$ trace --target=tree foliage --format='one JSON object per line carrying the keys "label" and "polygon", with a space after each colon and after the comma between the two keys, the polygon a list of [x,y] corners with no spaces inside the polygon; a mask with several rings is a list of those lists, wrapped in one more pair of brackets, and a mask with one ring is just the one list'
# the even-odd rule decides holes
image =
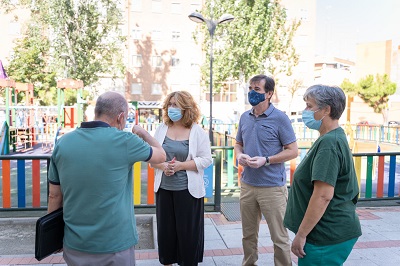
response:
{"label": "tree foliage", "polygon": [[[201,12],[205,17],[217,19],[224,13],[232,14],[235,18],[231,23],[223,24],[217,26],[214,36],[215,43],[214,48],[214,54],[213,77],[218,90],[218,85],[230,79],[239,80],[245,83],[252,75],[270,73],[277,79],[280,72],[291,76],[293,67],[298,64],[298,56],[295,51],[292,41],[295,32],[301,23],[297,21],[288,22],[287,18],[286,11],[281,5],[279,0],[244,0],[240,1],[226,0],[218,0],[214,1],[207,1],[205,6]],[[210,44],[210,37],[205,26],[200,27],[204,33],[205,39],[203,45],[204,50],[207,51]],[[209,61],[207,61],[202,68],[206,83],[209,77],[207,72]],[[215,2],[212,7],[210,2]]]}
{"label": "tree foliage", "polygon": [[[49,0],[45,1],[25,0],[19,0],[19,6],[13,6],[10,0],[0,0],[3,7],[6,7],[9,11],[15,8],[25,7],[31,9],[31,16],[34,21],[42,26],[43,32],[35,32],[41,36],[33,36],[40,39],[44,35],[48,37],[48,52],[47,65],[41,69],[42,73],[51,69],[56,71],[59,78],[64,77],[65,71],[69,78],[82,80],[87,87],[100,79],[98,78],[102,76],[123,77],[124,73],[124,68],[122,60],[123,43],[125,39],[122,35],[119,29],[119,22],[121,18],[121,13],[117,7],[118,1],[110,0],[87,1],[83,0]],[[64,55],[65,61],[61,55]]]}
{"label": "tree foliage", "polygon": [[287,87],[289,92],[290,96],[289,110],[291,110],[291,106],[296,93],[302,88],[303,84],[303,80],[301,79],[299,79],[293,78],[289,83]]}
{"label": "tree foliage", "polygon": [[376,76],[368,75],[360,80],[355,84],[351,83],[348,79],[344,80],[341,86],[345,92],[357,95],[369,106],[373,108],[374,112],[378,113],[382,113],[385,119],[386,112],[388,104],[389,96],[394,94],[396,91],[396,83],[390,81],[389,77],[385,74],[383,75],[377,74]]}
{"label": "tree foliage", "polygon": [[39,101],[40,105],[50,105],[56,103],[56,73],[47,69],[47,65],[46,63],[49,57],[49,41],[47,37],[39,34],[41,30],[34,22],[27,28],[26,35],[24,38],[18,40],[14,49],[14,55],[7,69],[8,75],[17,82],[30,83],[34,84],[34,97],[40,99]]}
{"label": "tree foliage", "polygon": [[356,85],[352,83],[348,78],[344,79],[340,87],[344,90],[343,91],[347,93],[348,95],[353,96],[357,94],[357,92]]}

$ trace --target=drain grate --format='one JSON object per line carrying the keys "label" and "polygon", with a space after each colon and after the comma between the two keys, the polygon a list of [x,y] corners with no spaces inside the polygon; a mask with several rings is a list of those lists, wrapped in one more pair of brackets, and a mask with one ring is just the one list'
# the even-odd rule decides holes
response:
{"label": "drain grate", "polygon": [[[226,203],[221,203],[221,211],[222,213],[228,221],[241,221],[240,208],[240,203],[238,202],[224,202]],[[261,217],[262,220],[265,220],[265,218],[263,214]]]}
{"label": "drain grate", "polygon": [[221,211],[222,213],[228,221],[241,221],[240,210],[240,206],[239,202],[228,202],[226,203],[221,203]]}

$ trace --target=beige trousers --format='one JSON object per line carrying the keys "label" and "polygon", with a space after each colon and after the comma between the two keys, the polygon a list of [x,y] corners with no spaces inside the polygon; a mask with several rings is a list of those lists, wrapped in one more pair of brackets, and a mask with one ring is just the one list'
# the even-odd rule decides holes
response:
{"label": "beige trousers", "polygon": [[287,186],[277,187],[255,187],[242,182],[240,196],[240,208],[242,223],[243,238],[242,242],[244,253],[242,265],[247,266],[257,265],[258,255],[258,237],[259,227],[262,214],[266,219],[274,247],[274,262],[275,266],[285,266],[292,265],[289,237],[287,230],[283,225],[283,220],[287,203]]}

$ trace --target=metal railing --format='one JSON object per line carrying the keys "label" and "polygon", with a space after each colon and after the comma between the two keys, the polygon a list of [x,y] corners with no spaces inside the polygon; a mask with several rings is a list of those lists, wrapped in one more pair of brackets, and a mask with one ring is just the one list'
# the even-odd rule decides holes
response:
{"label": "metal railing", "polygon": [[[0,188],[0,210],[46,209],[47,205],[47,195],[48,191],[47,174],[51,155],[33,155],[29,156],[23,155],[13,156],[0,156],[0,166],[2,177]],[[361,153],[353,154],[355,166],[359,182],[361,199],[384,199],[400,197],[400,152],[390,152],[388,153]],[[211,148],[215,154],[213,170],[213,197],[207,198],[206,206],[213,206],[215,211],[219,211],[221,207],[221,188],[238,188],[240,181],[240,170],[234,157],[232,146],[215,146]],[[154,207],[154,169],[150,168],[147,163],[135,163],[134,168],[134,207]],[[302,148],[299,152],[299,157],[286,164],[289,182],[291,181],[296,167],[307,150]]]}
{"label": "metal railing", "polygon": [[[2,178],[0,185],[0,210],[29,209],[45,209],[47,205],[47,195],[48,191],[47,174],[51,154],[41,155],[6,155],[0,156],[0,169]],[[394,198],[400,196],[400,146],[398,152],[366,153],[353,153],[361,193],[360,198],[371,199]],[[206,206],[212,206],[217,212],[221,208],[221,188],[239,189],[240,184],[241,169],[238,165],[233,150],[235,143],[234,135],[214,131],[214,142],[216,146],[211,147],[214,155],[214,164],[212,169],[213,181],[213,196],[206,198]],[[134,183],[134,207],[155,207],[153,187],[154,183],[154,170],[146,163],[137,162],[133,167]],[[364,137],[374,141],[390,140],[393,145],[397,147],[399,128],[393,127],[369,126],[357,126],[355,130],[356,138]],[[289,186],[295,169],[310,147],[304,146],[299,148],[299,156],[286,164]],[[299,126],[295,129],[295,133],[313,141],[317,136],[316,131],[312,131]],[[155,130],[156,125],[152,125],[148,130]]]}

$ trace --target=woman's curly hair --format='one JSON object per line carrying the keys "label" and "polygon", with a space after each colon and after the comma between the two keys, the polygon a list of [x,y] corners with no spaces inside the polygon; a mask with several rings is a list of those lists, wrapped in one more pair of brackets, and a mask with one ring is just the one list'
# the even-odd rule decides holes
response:
{"label": "woman's curly hair", "polygon": [[190,93],[186,91],[176,91],[167,95],[164,100],[162,108],[163,112],[163,120],[166,125],[170,126],[174,123],[168,116],[168,106],[171,98],[174,98],[177,106],[179,108],[182,110],[182,117],[181,121],[186,128],[191,128],[193,123],[198,123],[201,117],[200,109]]}

